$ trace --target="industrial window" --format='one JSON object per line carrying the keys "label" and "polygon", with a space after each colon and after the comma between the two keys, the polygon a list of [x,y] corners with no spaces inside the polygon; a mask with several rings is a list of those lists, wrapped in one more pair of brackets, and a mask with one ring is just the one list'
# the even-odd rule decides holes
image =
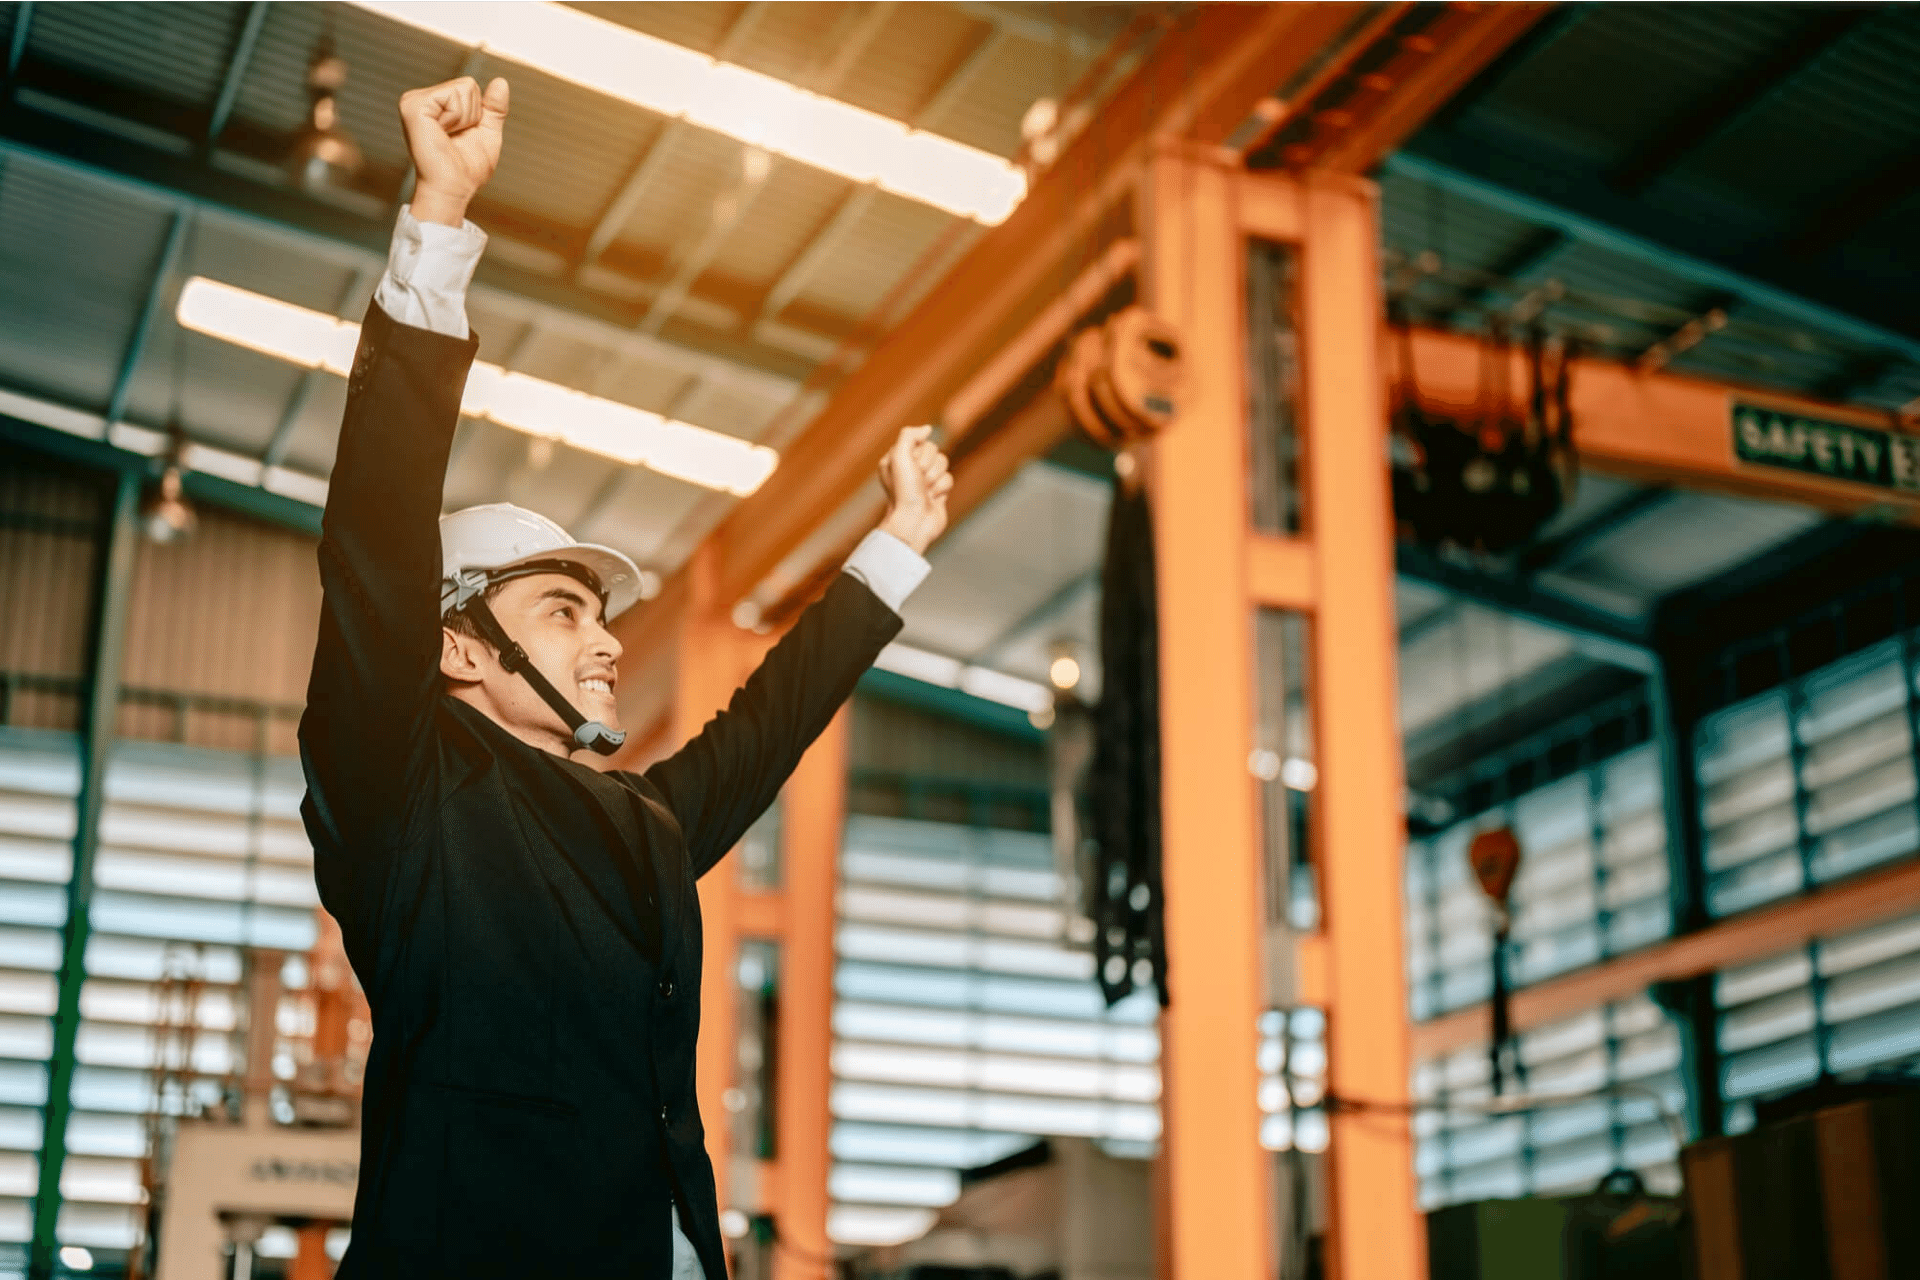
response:
{"label": "industrial window", "polygon": [[1911,854],[1920,842],[1915,805],[1912,672],[1898,641],[1887,641],[1705,718],[1698,727],[1695,750],[1700,786],[1707,905],[1712,914],[1722,917]]}
{"label": "industrial window", "polygon": [[1725,971],[1716,976],[1717,1036],[1727,1128],[1736,1133],[1753,1127],[1755,1101],[1812,1084],[1824,1074],[1852,1079],[1880,1073],[1912,1073],[1920,1063],[1920,914],[1812,942],[1759,962]]}
{"label": "industrial window", "polygon": [[1587,764],[1492,809],[1452,824],[1433,836],[1411,840],[1407,852],[1407,944],[1412,1015],[1420,1020],[1486,1000],[1491,994],[1491,911],[1467,864],[1466,848],[1478,831],[1503,823],[1513,826],[1525,855],[1512,891],[1513,920],[1509,972],[1516,985],[1533,983],[1660,940],[1671,932],[1663,790],[1655,746],[1648,744]]}
{"label": "industrial window", "polygon": [[1068,939],[1050,842],[1041,834],[856,815],[848,820],[841,863],[835,986],[829,1236],[843,1243],[889,1243],[915,1238],[958,1193],[960,1171],[997,1160],[1048,1134],[1092,1137],[1115,1149],[1144,1155],[1159,1138],[1156,1003],[1144,991],[1106,1010],[1084,944]]}
{"label": "industrial window", "polygon": [[[171,1112],[214,1105],[222,1098],[223,1077],[237,1068],[237,1038],[243,1019],[241,947],[263,947],[305,952],[314,944],[316,900],[309,849],[297,813],[303,787],[297,762],[122,740],[112,746],[107,767],[91,935],[87,951],[59,1229],[61,1242],[114,1251],[133,1245],[143,1192],[139,1171],[163,1045],[176,1068],[189,1068],[198,1080],[169,1088],[162,1105]],[[35,1186],[67,882],[71,866],[79,766],[77,738],[60,732],[0,728],[0,1243],[30,1239],[30,1200]],[[180,978],[198,980],[191,1009],[179,1004]],[[196,1034],[168,1028],[175,1021],[193,1024]]]}
{"label": "industrial window", "polygon": [[[1638,1171],[1650,1189],[1669,1192],[1679,1189],[1677,1156],[1686,1104],[1678,1029],[1650,998],[1641,995],[1523,1033],[1517,1039],[1526,1081],[1503,1102],[1492,1096],[1486,1044],[1416,1064],[1413,1097],[1424,1109],[1415,1115],[1416,1167],[1422,1208],[1487,1199],[1588,1192],[1612,1169]],[[1531,1098],[1537,1101],[1514,1111],[1507,1106]]]}

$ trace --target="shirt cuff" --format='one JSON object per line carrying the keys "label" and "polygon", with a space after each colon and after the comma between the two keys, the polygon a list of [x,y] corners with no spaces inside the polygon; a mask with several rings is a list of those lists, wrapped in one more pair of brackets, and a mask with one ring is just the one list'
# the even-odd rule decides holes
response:
{"label": "shirt cuff", "polygon": [[375,294],[379,305],[395,322],[464,340],[470,332],[464,305],[466,291],[487,243],[487,235],[469,220],[457,228],[438,223],[423,223],[412,216],[409,205],[401,207],[391,243],[388,266]]}
{"label": "shirt cuff", "polygon": [[882,603],[898,615],[907,599],[929,574],[931,566],[924,558],[892,534],[877,529],[868,533],[845,563],[844,570],[864,583]]}

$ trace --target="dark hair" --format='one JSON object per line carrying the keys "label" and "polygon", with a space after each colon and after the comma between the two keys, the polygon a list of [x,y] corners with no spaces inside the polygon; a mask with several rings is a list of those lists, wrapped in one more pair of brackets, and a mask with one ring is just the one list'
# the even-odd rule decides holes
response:
{"label": "dark hair", "polygon": [[[457,609],[441,615],[443,628],[478,641],[492,648],[491,642],[481,635],[479,629],[464,609]],[[480,599],[490,605],[511,579],[491,583],[482,593]]]}

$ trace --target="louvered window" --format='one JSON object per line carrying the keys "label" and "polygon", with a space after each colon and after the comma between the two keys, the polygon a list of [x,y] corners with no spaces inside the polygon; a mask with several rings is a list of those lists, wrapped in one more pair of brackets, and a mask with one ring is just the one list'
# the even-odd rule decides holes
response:
{"label": "louvered window", "polygon": [[1920,1065],[1920,914],[1827,938],[1718,975],[1715,985],[1722,1086],[1729,1129],[1737,1133],[1753,1126],[1755,1101],[1813,1084],[1823,1073],[1854,1078],[1882,1072],[1910,1073]]}
{"label": "louvered window", "polygon": [[1504,822],[1513,826],[1525,855],[1512,893],[1513,918],[1509,973],[1517,985],[1533,983],[1663,939],[1671,930],[1663,792],[1656,750],[1650,743],[1578,769],[1503,806],[1455,824],[1434,836],[1409,842],[1407,860],[1407,941],[1412,1015],[1419,1020],[1486,1000],[1491,992],[1491,911],[1468,866],[1466,850],[1475,833]]}
{"label": "louvered window", "polygon": [[1570,1098],[1497,1115],[1492,1091],[1485,1044],[1416,1065],[1413,1096],[1428,1109],[1416,1114],[1416,1166],[1421,1204],[1427,1208],[1484,1199],[1587,1192],[1614,1168],[1638,1171],[1651,1189],[1671,1192],[1679,1187],[1677,1155],[1686,1102],[1678,1030],[1652,1001],[1642,995],[1521,1034],[1518,1040],[1527,1094]]}
{"label": "louvered window", "polygon": [[[198,1024],[190,1063],[201,1078],[189,1098],[173,1092],[163,1104],[173,1111],[218,1100],[223,1076],[236,1067],[242,946],[304,951],[313,945],[315,896],[310,853],[297,812],[303,786],[297,762],[122,740],[109,753],[73,1094],[59,1231],[62,1242],[115,1251],[133,1244],[141,1194],[138,1166],[154,1096],[153,1075],[169,971],[201,981],[194,1009],[173,1012]],[[0,729],[0,1242],[28,1240],[51,1036],[79,778],[78,743],[71,733]]]}
{"label": "louvered window", "polygon": [[893,1242],[917,1237],[959,1192],[959,1171],[1001,1158],[1048,1134],[1085,1136],[1143,1155],[1159,1137],[1156,1005],[1148,992],[1104,1009],[1085,944],[1065,936],[1051,846],[1045,835],[859,815],[847,823],[839,891],[834,1029],[829,1236],[843,1242]]}
{"label": "louvered window", "polygon": [[1700,726],[1696,743],[1708,908],[1716,916],[1731,914],[1911,854],[1920,843],[1920,824],[1916,823],[1911,681],[1898,643],[1891,640],[1707,717]]}

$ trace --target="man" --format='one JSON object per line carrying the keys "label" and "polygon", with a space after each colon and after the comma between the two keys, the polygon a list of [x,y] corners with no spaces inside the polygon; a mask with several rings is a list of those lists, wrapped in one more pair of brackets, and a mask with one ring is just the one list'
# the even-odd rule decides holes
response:
{"label": "man", "polygon": [[880,467],[890,509],[819,603],[806,611],[726,709],[676,755],[641,774],[598,771],[568,757],[583,746],[609,752],[617,739],[617,642],[604,623],[638,596],[638,570],[619,552],[576,544],[555,524],[505,505],[436,517],[465,377],[477,346],[464,320],[464,290],[485,240],[464,213],[497,164],[508,103],[507,83],[460,80],[405,94],[399,109],[418,180],[356,354],[318,554],[325,598],[301,741],[317,882],[368,996],[376,1029],[364,1087],[362,1158],[346,1277],[726,1277],[713,1179],[693,1090],[702,944],[696,882],[741,838],[901,624],[896,609],[928,570],[920,554],[943,529],[950,474],[924,428],[905,431]]}

